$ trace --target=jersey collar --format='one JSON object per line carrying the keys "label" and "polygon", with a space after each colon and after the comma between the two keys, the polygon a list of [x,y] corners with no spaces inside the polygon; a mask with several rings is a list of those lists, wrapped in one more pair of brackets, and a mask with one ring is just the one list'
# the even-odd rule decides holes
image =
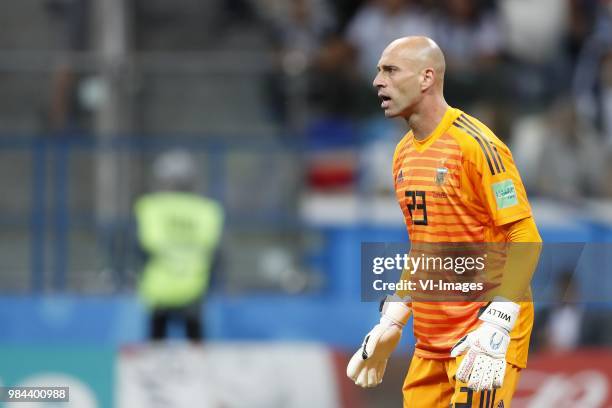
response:
{"label": "jersey collar", "polygon": [[460,113],[456,108],[448,107],[442,119],[434,130],[427,137],[422,140],[418,140],[414,138],[414,134],[412,134],[412,138],[414,147],[418,152],[423,152],[437,140],[451,125]]}

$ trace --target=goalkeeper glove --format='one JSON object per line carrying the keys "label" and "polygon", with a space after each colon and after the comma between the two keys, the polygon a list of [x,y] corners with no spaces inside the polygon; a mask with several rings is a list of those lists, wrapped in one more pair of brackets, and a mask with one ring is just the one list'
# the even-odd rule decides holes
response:
{"label": "goalkeeper glove", "polygon": [[365,337],[362,345],[352,357],[347,367],[347,376],[353,380],[355,384],[364,387],[374,387],[382,382],[388,359],[400,340],[402,330],[411,314],[411,310],[405,299],[400,299],[397,295],[386,299],[381,311],[381,317],[380,321]]}
{"label": "goalkeeper glove", "polygon": [[482,325],[462,338],[451,350],[451,357],[456,357],[467,352],[457,370],[456,377],[459,381],[467,383],[468,388],[478,391],[502,387],[506,365],[506,355],[510,339],[510,332],[514,326],[519,314],[520,305],[501,298],[495,298],[478,319],[483,321]]}

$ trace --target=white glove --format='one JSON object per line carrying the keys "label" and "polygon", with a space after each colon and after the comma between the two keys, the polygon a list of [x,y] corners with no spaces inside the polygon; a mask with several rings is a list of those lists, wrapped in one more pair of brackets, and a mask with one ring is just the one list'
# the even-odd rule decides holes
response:
{"label": "white glove", "polygon": [[365,337],[362,345],[352,357],[347,366],[347,376],[353,380],[355,384],[364,387],[374,387],[382,382],[388,359],[399,342],[401,337],[401,333],[412,311],[405,300],[401,300],[397,297],[392,297],[387,299],[382,308],[380,321]]}
{"label": "white glove", "polygon": [[456,378],[460,381],[465,382],[469,388],[475,391],[488,390],[502,387],[506,366],[506,355],[510,339],[510,332],[514,326],[518,317],[520,309],[519,305],[509,301],[505,301],[501,298],[496,298],[485,310],[479,318],[484,323],[457,342],[451,351],[451,357],[455,357],[468,352],[457,369]]}

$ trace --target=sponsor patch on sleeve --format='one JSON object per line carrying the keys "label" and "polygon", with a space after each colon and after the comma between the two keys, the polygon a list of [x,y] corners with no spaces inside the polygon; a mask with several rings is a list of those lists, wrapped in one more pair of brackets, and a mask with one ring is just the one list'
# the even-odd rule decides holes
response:
{"label": "sponsor patch on sleeve", "polygon": [[518,204],[518,201],[515,187],[512,180],[507,179],[500,182],[492,184],[493,191],[496,201],[498,209],[503,209],[511,207]]}

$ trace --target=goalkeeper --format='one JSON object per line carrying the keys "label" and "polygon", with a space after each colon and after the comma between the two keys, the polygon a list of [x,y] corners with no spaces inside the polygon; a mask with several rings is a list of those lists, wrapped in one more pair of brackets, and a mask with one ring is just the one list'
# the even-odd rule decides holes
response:
{"label": "goalkeeper", "polygon": [[507,243],[497,283],[489,289],[483,301],[412,301],[408,292],[398,292],[384,303],[380,322],[366,336],[361,347],[348,363],[347,375],[361,387],[374,387],[382,381],[388,359],[398,343],[404,326],[412,314],[416,341],[415,352],[403,385],[404,407],[416,408],[481,407],[509,407],[522,369],[526,367],[529,341],[533,322],[533,304],[529,300],[529,284],[539,258],[541,239],[534,221],[525,190],[509,149],[480,121],[446,103],[443,94],[445,63],[443,53],[431,39],[424,37],[407,37],[392,42],[381,54],[374,83],[386,118],[405,118],[410,130],[397,145],[393,160],[393,173],[396,197],[403,213],[412,244],[463,243]]}

